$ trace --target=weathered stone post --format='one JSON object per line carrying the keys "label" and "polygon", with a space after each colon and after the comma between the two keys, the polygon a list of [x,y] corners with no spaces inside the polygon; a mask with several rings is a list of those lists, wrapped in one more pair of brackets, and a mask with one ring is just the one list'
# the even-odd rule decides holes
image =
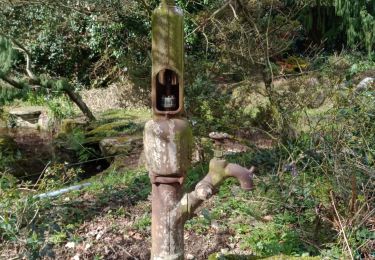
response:
{"label": "weathered stone post", "polygon": [[152,18],[152,97],[153,119],[146,123],[144,134],[144,142],[146,162],[152,186],[152,242],[151,259],[170,260],[184,259],[184,238],[183,231],[185,222],[202,202],[210,197],[225,178],[230,177],[235,177],[239,179],[243,188],[248,190],[252,188],[252,172],[240,166],[228,163],[224,160],[213,159],[210,163],[210,171],[204,179],[198,183],[194,191],[183,195],[183,185],[187,171],[190,166],[192,151],[192,134],[191,129],[184,115],[183,81],[184,61],[183,15],[181,9],[175,5],[174,0],[162,0],[161,4],[154,12]]}

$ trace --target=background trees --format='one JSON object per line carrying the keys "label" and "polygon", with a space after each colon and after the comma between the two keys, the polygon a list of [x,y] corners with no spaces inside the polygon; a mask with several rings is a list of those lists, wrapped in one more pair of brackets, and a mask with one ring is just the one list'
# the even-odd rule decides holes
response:
{"label": "background trees", "polygon": [[[93,1],[63,1],[58,4],[53,0],[27,2],[23,1],[1,1],[0,27],[3,34],[19,41],[30,51],[36,71],[74,80],[78,88],[105,86],[122,76],[129,75],[140,86],[147,83],[149,76],[148,68],[150,57],[150,14],[159,1],[150,0],[124,1],[120,0],[108,1],[97,0]],[[243,61],[243,65],[256,64],[262,59],[261,63],[265,64],[266,56],[272,59],[276,54],[280,57],[291,48],[298,49],[303,54],[303,46],[312,41],[319,43],[326,41],[339,49],[344,45],[362,48],[371,53],[374,48],[374,2],[363,0],[359,1],[307,0],[294,1],[284,0],[258,2],[241,0],[226,1],[222,0],[213,2],[206,1],[196,2],[182,0],[178,2],[186,12],[186,23],[185,27],[188,55],[205,59],[209,54],[211,60],[216,59],[232,70],[239,67],[238,62]]]}

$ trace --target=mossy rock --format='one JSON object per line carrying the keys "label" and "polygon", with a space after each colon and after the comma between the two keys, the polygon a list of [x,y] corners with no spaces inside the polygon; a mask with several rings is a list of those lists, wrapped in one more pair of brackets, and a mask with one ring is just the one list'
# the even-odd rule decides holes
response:
{"label": "mossy rock", "polygon": [[99,142],[99,146],[103,156],[128,155],[133,150],[136,148],[140,148],[139,147],[142,143],[142,138],[132,137],[113,137],[111,138],[107,138],[103,139]]}
{"label": "mossy rock", "polygon": [[100,114],[96,123],[101,124],[113,122],[118,121],[122,121],[126,120],[139,124],[143,124],[147,121],[151,119],[151,110],[139,109],[126,110],[122,109],[114,109],[112,110],[108,110]]}
{"label": "mossy rock", "polygon": [[135,123],[125,120],[127,121],[119,121],[108,123],[101,125],[90,131],[87,134],[88,137],[106,137],[117,136],[121,134],[123,135],[124,134],[131,135],[136,133],[142,131],[142,127],[139,125]]}
{"label": "mossy rock", "polygon": [[87,124],[86,122],[73,119],[64,119],[61,124],[60,131],[59,135],[60,134],[67,134],[72,133],[75,129],[79,128],[83,129]]}

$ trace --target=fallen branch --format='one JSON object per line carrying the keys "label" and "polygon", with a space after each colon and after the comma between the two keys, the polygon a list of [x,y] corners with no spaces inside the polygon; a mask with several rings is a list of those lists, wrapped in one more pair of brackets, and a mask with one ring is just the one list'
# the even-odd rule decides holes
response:
{"label": "fallen branch", "polygon": [[36,85],[46,89],[50,89],[57,88],[65,93],[78,107],[82,112],[88,119],[90,121],[95,121],[96,119],[91,111],[82,99],[79,93],[75,92],[73,88],[67,80],[63,79],[43,80],[40,76],[36,76],[33,72],[31,68],[31,55],[25,47],[20,43],[14,39],[8,37],[0,32],[0,37],[7,39],[12,43],[12,48],[19,51],[23,52],[25,56],[26,60],[26,74],[29,80],[28,84],[25,82],[8,77],[6,74],[0,71],[0,79],[17,89],[23,89],[29,87],[29,85]]}

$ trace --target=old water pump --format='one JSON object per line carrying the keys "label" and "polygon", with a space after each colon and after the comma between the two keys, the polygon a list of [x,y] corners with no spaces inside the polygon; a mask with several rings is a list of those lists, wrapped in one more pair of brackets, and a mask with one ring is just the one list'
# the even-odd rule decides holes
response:
{"label": "old water pump", "polygon": [[152,242],[151,259],[170,260],[184,259],[184,224],[198,206],[213,195],[218,187],[225,178],[232,177],[239,179],[242,188],[246,190],[252,189],[252,171],[221,159],[212,159],[210,163],[209,172],[205,178],[196,185],[195,190],[187,194],[183,194],[183,186],[187,171],[191,162],[193,136],[191,129],[187,120],[184,116],[184,98],[183,94],[184,80],[183,75],[184,63],[183,16],[182,10],[174,4],[174,0],[162,0],[161,4],[154,12],[152,18],[152,97],[153,119],[146,123],[144,135],[144,142],[146,163],[152,185]]}

